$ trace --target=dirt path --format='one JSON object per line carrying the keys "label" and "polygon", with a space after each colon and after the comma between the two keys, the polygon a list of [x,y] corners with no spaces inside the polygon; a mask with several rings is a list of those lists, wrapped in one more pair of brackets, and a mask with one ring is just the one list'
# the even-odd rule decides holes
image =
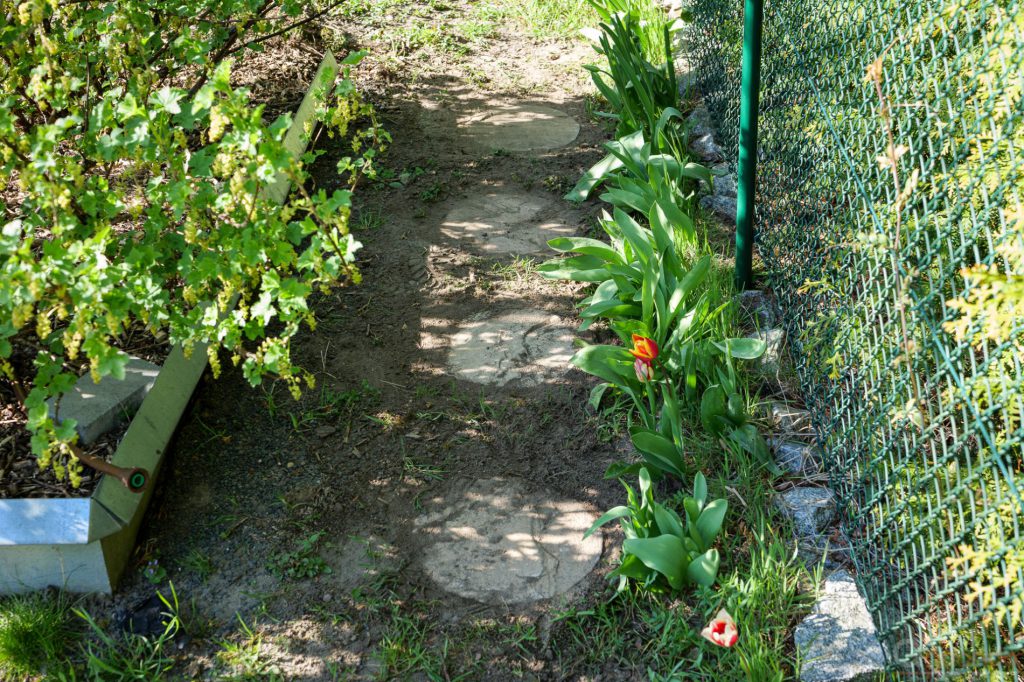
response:
{"label": "dirt path", "polygon": [[[254,639],[238,633],[236,614],[255,631],[257,656],[249,671],[260,676],[276,668],[288,679],[559,679],[582,677],[574,654],[560,646],[559,609],[585,608],[606,591],[607,558],[615,542],[607,537],[599,567],[562,597],[513,605],[489,605],[439,589],[424,561],[431,530],[416,521],[451,490],[464,490],[476,480],[504,479],[529,492],[543,491],[595,513],[620,502],[618,484],[601,480],[621,441],[584,408],[592,380],[568,365],[578,291],[573,285],[547,283],[533,272],[534,258],[494,250],[537,246],[537,225],[556,234],[588,234],[596,208],[570,206],[559,197],[599,155],[606,134],[588,115],[586,74],[580,66],[593,58],[589,47],[578,43],[536,41],[510,25],[465,50],[434,49],[408,58],[372,57],[360,76],[393,139],[383,181],[361,188],[355,217],[364,283],[321,299],[315,309],[319,324],[298,343],[297,360],[317,376],[318,385],[296,405],[280,386],[251,390],[236,373],[203,384],[183,427],[147,523],[138,565],[157,559],[188,606],[189,641],[182,648],[184,676],[213,677],[249,669],[223,653],[222,639],[251,644]],[[577,137],[565,147],[522,152],[487,146],[474,126],[489,113],[523,106],[555,108],[580,124]],[[543,362],[544,350],[525,345],[504,369],[488,377],[478,364],[511,340],[503,337],[490,352],[452,363],[452,346],[480,347],[490,322],[493,332],[523,319],[540,342],[563,343],[559,362]],[[152,594],[152,588],[135,570],[113,603],[114,618],[124,617]],[[328,191],[336,184],[331,172],[345,148],[327,146],[316,177]],[[496,227],[477,220],[480,206],[503,209],[521,223]],[[639,668],[624,664],[605,670],[603,679],[630,679]],[[347,40],[360,46],[371,39],[352,23]]]}

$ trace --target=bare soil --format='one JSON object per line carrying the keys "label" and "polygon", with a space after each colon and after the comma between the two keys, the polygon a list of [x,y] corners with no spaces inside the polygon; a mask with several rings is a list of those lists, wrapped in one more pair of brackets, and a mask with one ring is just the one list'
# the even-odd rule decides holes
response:
{"label": "bare soil", "polygon": [[[372,56],[358,69],[360,87],[374,103],[395,143],[382,159],[388,178],[360,188],[355,215],[363,283],[320,298],[315,307],[318,324],[296,343],[295,358],[317,376],[318,385],[295,403],[283,388],[269,384],[253,390],[236,371],[202,383],[176,438],[142,533],[135,563],[115,598],[92,600],[89,608],[110,623],[124,622],[154,594],[141,569],[154,559],[166,570],[185,606],[188,637],[181,640],[177,670],[184,679],[214,679],[236,670],[217,654],[225,637],[239,642],[237,616],[260,636],[264,666],[294,680],[426,678],[422,670],[435,670],[439,679],[647,679],[642,667],[610,661],[595,670],[559,645],[568,639],[556,613],[609,598],[605,577],[617,550],[615,533],[605,537],[605,559],[569,594],[546,601],[499,608],[456,597],[436,587],[422,568],[415,522],[425,499],[470,480],[502,477],[582,503],[596,513],[620,502],[621,487],[601,477],[609,463],[628,456],[619,436],[585,409],[593,379],[569,367],[556,380],[491,387],[458,380],[446,366],[445,349],[422,341],[455,333],[461,323],[481,313],[529,308],[548,311],[574,323],[579,286],[547,282],[532,271],[531,260],[494,257],[463,248],[440,232],[444,217],[465,197],[506,188],[551,195],[560,221],[585,236],[593,228],[596,206],[559,204],[561,196],[601,154],[607,133],[588,113],[586,72],[580,67],[594,56],[589,46],[577,42],[539,41],[508,24],[490,39],[454,52],[431,48],[399,56]],[[582,125],[578,140],[565,148],[522,154],[472,148],[460,137],[458,121],[496,103],[550,106],[569,114]],[[334,168],[347,151],[342,142],[322,140],[315,183],[329,191],[339,185]],[[365,46],[364,28],[332,19],[336,45]],[[323,44],[313,42],[300,75],[308,83]]]}

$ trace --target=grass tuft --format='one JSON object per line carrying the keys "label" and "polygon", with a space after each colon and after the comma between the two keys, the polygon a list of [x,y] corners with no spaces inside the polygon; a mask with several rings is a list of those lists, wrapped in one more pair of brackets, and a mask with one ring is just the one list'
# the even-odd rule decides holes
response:
{"label": "grass tuft", "polygon": [[0,600],[0,679],[23,679],[42,674],[62,664],[66,657],[65,652],[69,642],[77,638],[78,632],[72,619],[70,598],[61,592],[51,590],[22,596],[15,596]]}

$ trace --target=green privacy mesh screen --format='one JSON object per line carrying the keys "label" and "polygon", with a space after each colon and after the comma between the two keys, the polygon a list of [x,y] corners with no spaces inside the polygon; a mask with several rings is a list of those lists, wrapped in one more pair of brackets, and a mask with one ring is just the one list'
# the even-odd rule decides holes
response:
{"label": "green privacy mesh screen", "polygon": [[[782,309],[798,377],[820,441],[862,588],[894,672],[911,679],[1024,680],[1024,517],[1022,464],[1024,389],[1024,2],[1016,0],[769,0],[765,6],[757,204],[758,251]],[[735,159],[738,128],[743,3],[738,0],[693,0],[687,47],[697,78],[697,88],[718,124],[720,141]]]}

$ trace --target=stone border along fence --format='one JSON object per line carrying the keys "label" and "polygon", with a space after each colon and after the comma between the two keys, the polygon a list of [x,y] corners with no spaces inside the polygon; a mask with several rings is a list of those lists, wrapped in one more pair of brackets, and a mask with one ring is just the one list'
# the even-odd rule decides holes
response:
{"label": "stone border along fence", "polygon": [[[871,615],[849,569],[851,562],[839,531],[835,498],[824,475],[821,451],[814,444],[811,415],[805,410],[791,407],[784,401],[771,401],[766,412],[774,433],[767,439],[776,462],[788,478],[776,488],[775,506],[792,522],[799,555],[810,568],[822,562],[825,574],[811,613],[802,620],[793,634],[800,662],[799,679],[803,682],[838,682],[873,679],[884,674],[886,662]],[[722,148],[716,143],[716,128],[706,107],[701,102],[688,118],[690,153],[710,166],[715,177],[712,188],[702,183],[699,206],[733,231],[737,220],[737,182]],[[762,381],[776,390],[788,388],[777,380],[781,373],[789,373],[785,331],[781,327],[781,315],[773,300],[762,291],[748,290],[738,295],[742,323],[748,336],[766,341],[767,350],[754,369]],[[684,38],[674,47],[681,97],[692,96],[695,82],[689,63],[690,50]]]}
{"label": "stone border along fence", "polygon": [[[88,375],[81,377],[70,395],[81,409],[79,431],[95,436],[113,427],[119,414],[138,406],[138,410],[110,462],[127,469],[138,467],[150,472],[150,481],[143,492],[135,494],[112,476],[104,476],[91,497],[68,499],[0,499],[0,594],[28,592],[56,585],[74,593],[112,592],[128,563],[166,451],[180,420],[207,365],[206,347],[197,346],[187,358],[179,347],[174,347],[161,368],[133,359],[125,380],[119,381],[109,376],[96,386]],[[305,152],[309,137],[305,128],[316,107],[317,100],[330,90],[340,69],[331,51],[326,52],[285,136],[285,145],[296,159]],[[281,173],[265,190],[266,196],[283,204],[290,190],[290,180]],[[65,417],[72,406],[70,400],[61,406]]]}

